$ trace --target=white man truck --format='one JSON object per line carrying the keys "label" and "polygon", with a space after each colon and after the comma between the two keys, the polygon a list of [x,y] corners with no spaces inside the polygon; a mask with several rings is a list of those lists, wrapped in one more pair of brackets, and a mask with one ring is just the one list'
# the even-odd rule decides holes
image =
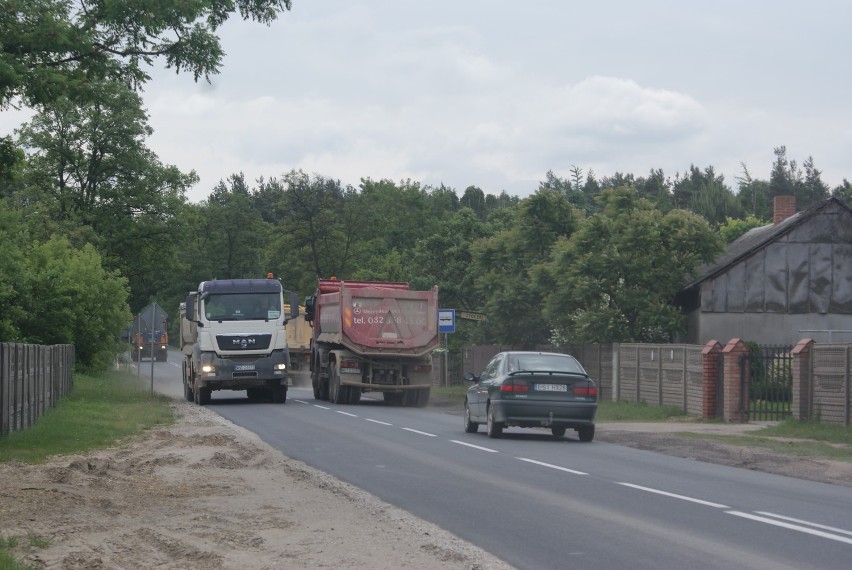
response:
{"label": "white man truck", "polygon": [[284,291],[281,283],[270,275],[267,279],[229,279],[204,281],[180,306],[184,394],[187,400],[202,405],[210,404],[212,391],[221,390],[245,390],[250,400],[285,403],[289,383],[289,356],[285,328],[287,321],[298,316],[298,296],[291,292],[290,314],[284,315]]}

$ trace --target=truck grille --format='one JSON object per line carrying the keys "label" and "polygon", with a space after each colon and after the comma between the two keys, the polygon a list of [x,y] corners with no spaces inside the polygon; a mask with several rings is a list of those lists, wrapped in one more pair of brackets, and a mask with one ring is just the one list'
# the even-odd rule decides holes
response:
{"label": "truck grille", "polygon": [[252,350],[264,350],[269,348],[271,341],[272,334],[232,334],[228,335],[216,335],[217,344],[220,350],[227,351]]}

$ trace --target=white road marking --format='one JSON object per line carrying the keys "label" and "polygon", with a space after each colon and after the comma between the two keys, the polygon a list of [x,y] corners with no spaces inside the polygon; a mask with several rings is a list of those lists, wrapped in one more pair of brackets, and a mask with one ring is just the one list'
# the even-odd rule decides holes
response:
{"label": "white road marking", "polygon": [[805,533],[848,544],[852,544],[852,538],[843,537],[818,530],[777,520],[737,511],[726,511],[726,513],[751,520]]}
{"label": "white road marking", "polygon": [[392,426],[393,424],[386,422],[369,418],[364,418],[367,420],[366,421],[375,423],[387,426]]}
{"label": "white road marking", "polygon": [[345,415],[351,417],[359,417],[356,415],[351,413],[338,410],[336,412],[342,415]]}
{"label": "white road marking", "polygon": [[326,410],[330,410],[330,407],[329,407],[318,405],[315,404],[314,406],[318,408]]}
{"label": "white road marking", "polygon": [[762,512],[758,511],[757,514],[775,518],[801,524],[807,525],[816,528],[852,536],[852,531],[845,530],[815,523],[812,522],[785,516],[768,512]]}
{"label": "white road marking", "polygon": [[498,453],[498,450],[488,448],[456,440],[449,440],[452,442],[461,445],[484,451],[494,453]]}
{"label": "white road marking", "polygon": [[438,437],[434,434],[433,434],[413,429],[409,428],[402,428],[403,430],[423,435],[431,437]]}
{"label": "white road marking", "polygon": [[637,485],[624,482],[616,482],[616,484],[625,486],[657,494],[700,504],[707,506],[724,509],[728,509],[731,507],[724,505],[686,496],[676,494]]}
{"label": "white road marking", "polygon": [[558,466],[546,463],[531,459],[526,458],[518,457],[519,460],[530,463],[554,469],[573,474],[580,475],[588,475],[588,473]]}
{"label": "white road marking", "polygon": [[309,402],[296,399],[292,400],[290,401],[292,401],[304,404],[309,404]]}

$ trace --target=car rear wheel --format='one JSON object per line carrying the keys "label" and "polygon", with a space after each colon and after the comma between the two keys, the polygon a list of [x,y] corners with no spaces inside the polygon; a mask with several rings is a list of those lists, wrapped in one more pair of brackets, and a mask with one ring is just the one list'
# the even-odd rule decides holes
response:
{"label": "car rear wheel", "polygon": [[464,429],[466,433],[476,433],[478,430],[479,424],[471,420],[470,409],[467,401],[465,401],[464,410]]}
{"label": "car rear wheel", "polygon": [[583,426],[577,429],[578,436],[581,442],[590,442],[593,440],[595,432],[595,428],[594,424],[589,426]]}
{"label": "car rear wheel", "polygon": [[552,435],[557,438],[560,438],[564,436],[566,432],[566,427],[564,426],[552,426],[551,429]]}
{"label": "car rear wheel", "polygon": [[500,438],[502,435],[503,427],[502,423],[495,421],[493,415],[493,407],[489,405],[487,413],[487,431],[488,437],[493,438]]}

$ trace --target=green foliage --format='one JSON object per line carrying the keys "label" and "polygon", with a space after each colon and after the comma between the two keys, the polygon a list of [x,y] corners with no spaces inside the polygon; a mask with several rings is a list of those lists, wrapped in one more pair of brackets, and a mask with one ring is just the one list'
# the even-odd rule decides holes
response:
{"label": "green foliage", "polygon": [[23,305],[26,313],[20,328],[24,341],[40,344],[74,344],[78,369],[84,370],[99,370],[111,363],[119,348],[118,341],[121,330],[132,320],[127,304],[127,281],[117,273],[104,269],[100,256],[92,245],[87,245],[80,249],[73,248],[66,238],[55,237],[47,242],[36,245],[29,251],[26,263],[26,275],[29,294]]}
{"label": "green foliage", "polygon": [[49,104],[64,96],[85,102],[92,81],[107,79],[138,87],[150,78],[144,68],[158,59],[165,60],[166,67],[192,74],[196,81],[218,72],[224,53],[215,33],[230,16],[238,12],[242,18],[267,23],[276,19],[279,13],[290,9],[291,0],[162,0],[156,3],[143,1],[125,2],[94,0],[12,0],[5,2],[0,17],[0,105],[6,105],[16,96],[30,106]]}
{"label": "green foliage", "polygon": [[766,225],[768,222],[759,219],[752,215],[748,215],[743,219],[739,219],[727,218],[724,224],[719,227],[719,231],[722,238],[727,244],[731,243],[752,229]]}
{"label": "green foliage", "polygon": [[167,425],[173,421],[173,414],[169,405],[169,398],[159,395],[151,396],[149,386],[125,370],[108,372],[94,376],[74,374],[73,391],[61,400],[56,407],[43,415],[35,425],[25,430],[14,432],[7,437],[0,439],[0,461],[20,461],[30,463],[40,463],[52,455],[84,452],[91,449],[114,444],[120,439],[157,425]]}
{"label": "green foliage", "polygon": [[684,317],[671,301],[684,284],[685,276],[699,265],[712,259],[721,251],[721,240],[704,219],[683,210],[672,210],[665,215],[629,188],[606,189],[601,198],[604,211],[585,220],[570,238],[560,240],[553,249],[551,259],[537,279],[549,286],[544,294],[544,313],[561,337],[572,342],[654,342],[667,341],[684,327]]}
{"label": "green foliage", "polygon": [[547,260],[552,246],[560,239],[573,233],[579,222],[580,214],[567,201],[564,195],[549,188],[540,188],[536,193],[520,203],[515,220],[509,227],[492,236],[473,243],[471,249],[476,291],[483,301],[482,310],[488,317],[488,321],[482,325],[487,341],[519,345],[531,348],[548,341],[548,328],[543,324],[541,311],[542,281],[532,278]]}
{"label": "green foliage", "polygon": [[673,190],[674,206],[701,215],[714,226],[720,225],[728,218],[738,218],[742,216],[742,207],[737,198],[726,184],[722,175],[717,175],[712,166],[706,168],[703,172],[692,164],[688,173],[677,177],[674,183]]}

